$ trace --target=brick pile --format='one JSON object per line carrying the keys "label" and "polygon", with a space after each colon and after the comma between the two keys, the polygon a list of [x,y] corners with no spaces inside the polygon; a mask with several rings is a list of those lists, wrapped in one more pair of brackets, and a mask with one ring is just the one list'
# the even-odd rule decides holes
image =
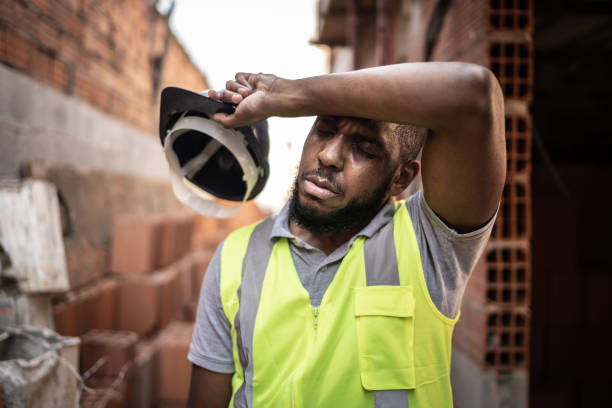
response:
{"label": "brick pile", "polygon": [[[180,320],[188,327],[193,325],[201,283],[216,247],[230,230],[263,217],[253,202],[245,205],[241,213],[230,220],[222,221],[177,213],[181,207],[173,196],[168,181],[145,177],[123,170],[113,172],[90,167],[77,168],[56,159],[42,158],[23,167],[25,175],[54,182],[67,202],[66,218],[72,227],[64,238],[71,290],[53,298],[53,314],[56,331],[63,335],[82,337],[81,374],[86,376],[86,384],[99,392],[82,394],[81,406],[146,407],[173,403],[185,405],[186,390],[158,396],[157,390],[168,390],[167,383],[156,384],[157,378],[170,381],[156,372],[158,358],[176,343],[156,340],[164,330]],[[75,99],[79,106],[87,104],[112,117],[113,122],[126,122],[154,139],[157,134],[159,92],[165,86],[178,86],[198,91],[208,88],[206,79],[170,31],[168,17],[159,13],[153,1],[98,2],[93,0],[3,0],[0,4],[0,64],[36,81],[45,88],[52,88]],[[184,348],[174,354],[187,378],[182,386],[187,386],[190,369]],[[79,142],[66,155],[80,154]]]}
{"label": "brick pile", "polygon": [[485,41],[474,41],[472,50],[463,54],[469,58],[477,47],[481,55],[485,50],[487,65],[498,78],[504,93],[506,105],[506,119],[507,175],[499,211],[488,246],[474,271],[467,288],[462,315],[455,332],[454,345],[469,356],[483,368],[506,372],[529,367],[529,334],[531,295],[531,251],[530,246],[532,215],[530,174],[531,170],[531,119],[528,108],[533,96],[533,5],[531,0],[504,1],[492,0],[488,3],[488,21]]}
{"label": "brick pile", "polygon": [[94,389],[94,393],[86,392],[82,394],[81,406],[124,407],[164,407],[185,406],[192,367],[186,357],[191,339],[201,285],[207,268],[217,246],[231,230],[256,221],[264,216],[253,203],[248,203],[239,215],[229,220],[220,220],[187,214],[176,214],[117,217],[113,225],[112,250],[108,273],[100,279],[55,298],[53,310],[56,329],[61,335],[81,336],[80,373],[86,377],[85,384]]}

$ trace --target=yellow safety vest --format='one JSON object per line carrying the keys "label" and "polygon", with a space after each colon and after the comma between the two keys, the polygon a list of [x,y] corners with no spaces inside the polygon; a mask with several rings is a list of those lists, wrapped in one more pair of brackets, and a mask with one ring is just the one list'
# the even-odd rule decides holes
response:
{"label": "yellow safety vest", "polygon": [[231,407],[401,407],[420,408],[451,407],[450,365],[452,332],[458,317],[450,319],[439,312],[430,297],[424,277],[419,250],[411,220],[405,205],[398,203],[394,218],[370,239],[361,236],[355,239],[343,260],[319,307],[312,307],[307,290],[301,284],[292,259],[287,238],[270,241],[271,220],[239,229],[228,236],[223,246],[221,257],[220,289],[223,308],[231,327],[235,368]]}

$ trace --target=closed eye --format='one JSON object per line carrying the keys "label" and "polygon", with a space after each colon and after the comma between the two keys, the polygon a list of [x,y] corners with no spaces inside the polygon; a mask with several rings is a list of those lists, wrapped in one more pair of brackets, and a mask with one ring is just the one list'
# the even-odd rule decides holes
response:
{"label": "closed eye", "polygon": [[334,136],[336,132],[332,129],[322,128],[318,128],[317,130],[317,134],[324,137],[330,137]]}
{"label": "closed eye", "polygon": [[352,143],[353,148],[360,154],[361,154],[369,158],[373,158],[377,157],[377,153],[376,150],[371,144],[357,141],[356,141]]}

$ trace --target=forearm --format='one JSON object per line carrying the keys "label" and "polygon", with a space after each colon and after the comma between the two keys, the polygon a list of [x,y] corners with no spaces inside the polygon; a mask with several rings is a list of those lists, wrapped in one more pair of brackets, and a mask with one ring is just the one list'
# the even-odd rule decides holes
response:
{"label": "forearm", "polygon": [[329,115],[364,117],[379,120],[398,123],[408,123],[436,130],[453,127],[459,122],[479,114],[486,109],[489,89],[490,73],[480,66],[462,63],[438,62],[434,63],[410,63],[379,67],[350,72],[325,75],[295,80],[278,79],[269,95],[270,111],[274,111],[279,116],[296,116]]}

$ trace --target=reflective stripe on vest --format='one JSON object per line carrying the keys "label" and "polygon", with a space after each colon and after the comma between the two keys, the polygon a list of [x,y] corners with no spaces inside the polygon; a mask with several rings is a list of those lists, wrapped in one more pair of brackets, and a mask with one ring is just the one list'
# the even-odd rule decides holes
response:
{"label": "reflective stripe on vest", "polygon": [[232,406],[239,407],[293,406],[298,407],[408,407],[443,407],[452,406],[449,375],[450,369],[450,342],[455,319],[448,319],[437,311],[428,293],[422,270],[417,242],[406,206],[400,205],[392,220],[370,239],[358,236],[344,258],[319,307],[314,308],[295,271],[287,239],[282,238],[275,243],[269,239],[273,221],[269,219],[230,234],[222,248],[220,285],[223,307],[231,327],[236,370],[232,382],[233,391]]}

